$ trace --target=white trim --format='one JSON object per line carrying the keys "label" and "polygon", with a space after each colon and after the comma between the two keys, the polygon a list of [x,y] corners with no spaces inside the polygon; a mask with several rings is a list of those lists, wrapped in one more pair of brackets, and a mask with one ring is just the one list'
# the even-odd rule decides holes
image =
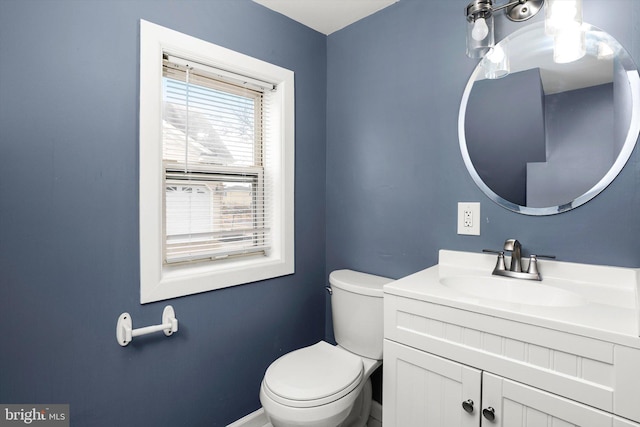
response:
{"label": "white trim", "polygon": [[269,424],[263,409],[263,407],[244,417],[226,426],[229,427],[264,427],[271,424]]}
{"label": "white trim", "polygon": [[[141,20],[140,25],[140,118],[139,187],[141,304],[287,275],[294,271],[294,72],[187,35]],[[252,259],[227,260],[166,268],[162,264],[162,176],[161,111],[162,54],[165,51],[217,67],[273,83],[276,87],[274,115],[280,126],[273,126],[274,140],[283,142],[273,149],[273,164],[268,171],[274,175],[273,200],[273,248],[266,257]]]}

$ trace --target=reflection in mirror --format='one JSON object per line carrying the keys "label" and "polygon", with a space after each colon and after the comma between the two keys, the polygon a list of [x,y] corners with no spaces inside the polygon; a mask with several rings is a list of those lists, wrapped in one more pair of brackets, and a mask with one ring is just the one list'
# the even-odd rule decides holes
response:
{"label": "reflection in mirror", "polygon": [[475,182],[492,200],[513,211],[531,215],[547,215],[566,211],[587,202],[613,181],[628,159],[635,145],[640,128],[640,80],[635,64],[621,45],[605,32],[585,23],[587,54],[579,60],[571,63],[558,64],[553,62],[553,38],[545,35],[544,21],[525,26],[497,44],[509,54],[510,74],[497,80],[495,65],[486,57],[478,64],[465,89],[459,114],[459,134],[461,150],[466,165]]}

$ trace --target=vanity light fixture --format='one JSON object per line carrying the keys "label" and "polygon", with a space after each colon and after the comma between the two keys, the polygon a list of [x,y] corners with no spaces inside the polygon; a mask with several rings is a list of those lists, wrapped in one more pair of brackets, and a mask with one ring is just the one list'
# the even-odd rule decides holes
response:
{"label": "vanity light fixture", "polygon": [[482,58],[492,49],[495,43],[494,39],[493,22],[493,13],[500,10],[505,10],[507,16],[510,20],[518,22],[527,20],[534,16],[542,7],[544,0],[515,0],[499,6],[494,6],[493,0],[474,0],[466,6],[467,28],[467,55],[471,58]]}

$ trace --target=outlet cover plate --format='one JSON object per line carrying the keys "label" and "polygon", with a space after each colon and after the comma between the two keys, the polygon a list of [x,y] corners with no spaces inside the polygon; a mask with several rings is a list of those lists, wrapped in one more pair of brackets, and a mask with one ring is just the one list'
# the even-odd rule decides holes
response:
{"label": "outlet cover plate", "polygon": [[463,235],[480,235],[480,202],[458,202],[458,212],[457,233]]}

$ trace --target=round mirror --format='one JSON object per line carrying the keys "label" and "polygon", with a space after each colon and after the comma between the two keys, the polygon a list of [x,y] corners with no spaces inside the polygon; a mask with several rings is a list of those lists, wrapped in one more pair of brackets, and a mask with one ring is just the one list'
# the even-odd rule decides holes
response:
{"label": "round mirror", "polygon": [[[606,32],[585,23],[586,55],[571,63],[555,63],[553,59],[554,39],[545,34],[544,21],[524,27],[505,38],[476,67],[465,89],[460,108],[458,127],[461,151],[467,168],[476,183],[488,197],[500,205],[515,212],[530,215],[548,215],[566,211],[587,202],[608,186],[622,169],[633,151],[640,129],[640,79],[634,62],[622,46]],[[499,52],[502,61],[496,61],[493,52]]]}

